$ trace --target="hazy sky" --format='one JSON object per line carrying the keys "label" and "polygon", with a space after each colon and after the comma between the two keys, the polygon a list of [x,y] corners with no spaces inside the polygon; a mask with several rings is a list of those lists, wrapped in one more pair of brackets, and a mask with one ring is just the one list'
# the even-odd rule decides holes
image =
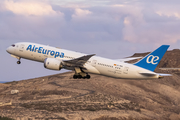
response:
{"label": "hazy sky", "polygon": [[43,67],[43,63],[32,62],[32,61],[22,59],[22,65],[16,65],[16,59],[11,57],[6,51],[7,47],[14,43],[23,41],[30,42],[34,42],[58,47],[90,54],[96,54],[99,56],[115,59],[131,56],[134,52],[143,52],[152,51],[163,44],[167,44],[171,45],[170,49],[180,49],[180,0],[0,0],[0,52],[1,56],[0,71],[0,81],[6,81],[21,80],[59,73],[60,72],[48,70]]}

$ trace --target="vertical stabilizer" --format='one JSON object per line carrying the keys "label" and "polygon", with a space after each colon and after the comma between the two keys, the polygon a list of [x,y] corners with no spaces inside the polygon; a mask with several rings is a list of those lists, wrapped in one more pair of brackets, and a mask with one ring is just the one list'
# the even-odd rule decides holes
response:
{"label": "vertical stabilizer", "polygon": [[151,53],[146,56],[136,63],[134,65],[147,69],[151,71],[154,71],[157,66],[162,58],[169,47],[169,45],[163,45],[161,46],[157,49]]}

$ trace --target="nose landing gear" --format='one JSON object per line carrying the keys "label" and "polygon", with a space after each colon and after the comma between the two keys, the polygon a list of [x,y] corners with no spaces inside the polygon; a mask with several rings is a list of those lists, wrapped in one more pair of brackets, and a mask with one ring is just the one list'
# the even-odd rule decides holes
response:
{"label": "nose landing gear", "polygon": [[20,58],[21,59],[20,57],[16,58],[18,59],[17,64],[21,64]]}
{"label": "nose landing gear", "polygon": [[21,64],[21,61],[17,61],[17,64]]}

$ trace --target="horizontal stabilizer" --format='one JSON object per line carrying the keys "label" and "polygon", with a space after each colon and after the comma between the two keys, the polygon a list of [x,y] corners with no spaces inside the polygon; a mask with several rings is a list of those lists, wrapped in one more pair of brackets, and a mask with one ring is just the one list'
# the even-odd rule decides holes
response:
{"label": "horizontal stabilizer", "polygon": [[116,61],[125,62],[138,59],[143,58],[141,57],[133,57],[129,58],[119,59],[116,59]]}
{"label": "horizontal stabilizer", "polygon": [[160,68],[158,69],[165,70],[180,70],[180,68]]}
{"label": "horizontal stabilizer", "polygon": [[149,73],[139,73],[142,75],[151,77],[149,76],[157,76],[159,74]]}
{"label": "horizontal stabilizer", "polygon": [[158,74],[161,76],[173,76],[171,74],[167,74],[157,73]]}
{"label": "horizontal stabilizer", "polygon": [[150,77],[155,76],[157,76],[158,74],[159,78],[161,78],[165,76],[173,76],[171,74],[167,74],[159,73],[139,73],[142,75]]}

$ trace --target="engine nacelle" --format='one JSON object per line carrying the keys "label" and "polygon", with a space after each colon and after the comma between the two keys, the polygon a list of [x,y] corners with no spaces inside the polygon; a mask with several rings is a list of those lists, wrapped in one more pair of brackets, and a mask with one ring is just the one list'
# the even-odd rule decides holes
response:
{"label": "engine nacelle", "polygon": [[46,58],[44,62],[44,67],[51,70],[61,70],[63,66],[62,63],[63,62],[54,58]]}

